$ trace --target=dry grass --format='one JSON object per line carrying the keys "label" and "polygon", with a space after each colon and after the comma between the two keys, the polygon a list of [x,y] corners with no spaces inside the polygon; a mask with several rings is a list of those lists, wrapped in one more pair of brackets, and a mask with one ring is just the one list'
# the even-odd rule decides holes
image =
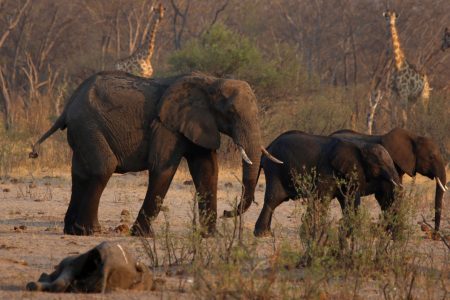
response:
{"label": "dry grass", "polygon": [[[328,249],[314,248],[310,254],[315,258],[308,264],[299,264],[306,253],[308,241],[318,241],[311,233],[305,232],[305,226],[313,224],[307,217],[308,205],[292,202],[281,205],[275,213],[273,224],[274,236],[256,239],[251,232],[261,208],[264,186],[257,187],[256,199],[260,206],[253,205],[241,219],[219,219],[217,236],[201,240],[198,229],[193,186],[183,184],[190,176],[183,167],[177,174],[165,201],[163,211],[154,223],[157,234],[156,239],[142,239],[130,237],[125,233],[116,233],[113,229],[119,224],[129,224],[134,220],[145,194],[146,174],[113,176],[102,198],[100,206],[100,222],[107,231],[95,237],[62,236],[62,222],[70,194],[70,177],[66,174],[60,177],[42,176],[10,176],[1,180],[0,205],[0,266],[9,272],[0,276],[0,298],[16,299],[26,297],[47,299],[52,297],[42,293],[32,294],[23,291],[26,282],[36,279],[42,271],[50,271],[63,256],[84,251],[104,240],[120,241],[129,247],[142,260],[154,268],[155,275],[166,282],[158,291],[149,293],[113,293],[107,296],[118,299],[129,297],[137,299],[150,297],[159,298],[248,298],[255,299],[278,298],[338,299],[359,298],[384,298],[389,299],[408,298],[409,293],[415,299],[442,299],[448,286],[449,252],[441,242],[429,240],[416,223],[423,212],[430,221],[433,182],[419,180],[407,184],[409,193],[406,198],[404,237],[394,241],[377,225],[379,209],[373,199],[364,200],[361,214],[350,220],[350,224],[358,224],[358,228],[348,240],[348,246],[342,249],[339,241],[341,212],[336,200],[327,204],[326,222],[319,222],[318,230],[326,233],[328,239],[319,241],[317,245]],[[235,204],[241,188],[235,177],[240,177],[239,170],[221,168],[219,188],[219,212]],[[449,234],[448,211],[448,206],[444,211],[443,231]],[[127,220],[120,213],[125,209],[131,213]],[[55,298],[70,299],[72,295],[54,295]],[[86,299],[96,299],[101,295],[82,295]],[[13,228],[26,225],[24,230]]]}
{"label": "dry grass", "polygon": [[[442,242],[429,239],[428,232],[422,233],[417,224],[423,213],[432,224],[434,183],[419,176],[415,180],[405,179],[408,193],[400,208],[403,213],[402,226],[395,240],[382,229],[387,219],[378,220],[379,209],[373,198],[365,202],[359,214],[340,221],[342,215],[336,201],[321,203],[312,198],[303,205],[298,202],[285,203],[277,209],[272,225],[274,233],[272,237],[257,239],[252,234],[254,224],[261,208],[264,190],[264,183],[262,177],[256,193],[256,200],[260,205],[253,205],[243,217],[229,220],[219,219],[217,236],[201,240],[198,230],[195,196],[193,186],[184,184],[190,177],[184,162],[180,168],[166,198],[163,213],[154,221],[157,237],[152,240],[133,238],[113,230],[119,224],[133,221],[144,198],[147,181],[145,174],[113,176],[102,198],[100,206],[100,221],[107,231],[97,237],[71,237],[62,235],[62,222],[70,194],[70,150],[65,139],[65,132],[59,132],[42,145],[40,158],[36,160],[27,159],[31,144],[47,129],[51,122],[37,118],[34,120],[20,119],[19,126],[8,132],[0,131],[0,266],[11,272],[0,276],[0,298],[16,299],[26,297],[49,299],[47,294],[28,294],[22,290],[27,281],[35,280],[40,272],[49,271],[63,257],[70,253],[84,251],[104,240],[124,241],[142,259],[152,266],[156,275],[165,279],[166,283],[159,291],[151,293],[113,293],[107,297],[122,299],[131,296],[135,298],[236,298],[264,299],[271,298],[346,299],[350,298],[421,299],[441,299],[448,294],[450,253]],[[298,98],[283,104],[279,102],[267,106],[262,115],[264,138],[267,143],[281,132],[292,128],[323,134],[352,125],[350,116],[355,104],[347,91],[333,90]],[[235,205],[241,191],[238,180],[240,159],[229,139],[225,137],[220,154],[219,213]],[[438,141],[447,157],[448,137],[444,129],[448,127],[445,110],[438,110],[447,98],[442,97],[433,102],[430,112],[422,114],[415,124],[418,131],[432,136]],[[449,234],[447,195],[445,195],[442,228],[445,235]],[[343,237],[343,224],[353,229],[351,237]],[[357,129],[364,131],[364,123],[362,118],[356,122]],[[131,213],[128,220],[122,219],[121,212],[125,209]],[[85,299],[101,298],[101,295],[83,295]],[[55,295],[55,298],[69,299],[72,295]]]}

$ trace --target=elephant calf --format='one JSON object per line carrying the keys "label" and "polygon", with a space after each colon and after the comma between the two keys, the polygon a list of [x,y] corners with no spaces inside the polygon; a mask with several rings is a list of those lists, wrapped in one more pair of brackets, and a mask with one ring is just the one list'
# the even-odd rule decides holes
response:
{"label": "elephant calf", "polygon": [[[350,130],[340,130],[333,133],[330,136],[354,143],[358,144],[363,143],[370,143],[382,145],[388,152],[392,158],[401,179],[404,173],[413,178],[417,173],[436,181],[435,196],[435,230],[439,232],[442,210],[442,202],[444,193],[449,190],[446,186],[447,180],[445,166],[445,161],[437,143],[428,137],[418,135],[410,131],[400,128],[395,128],[385,134],[381,135],[367,135]],[[384,201],[383,198],[392,197],[391,193],[382,190],[387,189],[382,186],[374,188],[379,191],[374,193],[378,201]]]}
{"label": "elephant calf", "polygon": [[[272,215],[275,208],[284,201],[301,198],[299,191],[295,189],[296,184],[292,174],[305,174],[314,170],[317,174],[315,182],[319,198],[328,197],[338,199],[342,209],[344,211],[346,200],[337,179],[347,179],[349,175],[356,173],[357,187],[357,194],[365,194],[370,181],[385,181],[393,187],[401,183],[391,157],[381,145],[372,144],[358,145],[334,138],[307,134],[299,131],[290,131],[280,135],[268,146],[268,151],[284,162],[284,164],[275,164],[262,156],[261,167],[264,171],[266,179],[266,188],[263,208],[256,223],[254,233],[257,237],[269,234]],[[359,196],[357,196],[355,206],[359,205]],[[383,204],[382,208],[387,207]]]}

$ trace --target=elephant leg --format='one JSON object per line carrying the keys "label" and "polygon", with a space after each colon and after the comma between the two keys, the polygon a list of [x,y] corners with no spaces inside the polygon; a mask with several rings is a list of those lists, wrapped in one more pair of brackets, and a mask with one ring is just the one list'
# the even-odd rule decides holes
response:
{"label": "elephant leg", "polygon": [[100,225],[98,221],[98,210],[100,198],[107,183],[112,174],[112,172],[109,174],[91,176],[88,180],[81,180],[74,178],[73,180],[77,181],[81,189],[83,189],[85,194],[79,206],[79,212],[77,217],[73,226],[73,230],[75,234],[82,235],[89,235],[95,232],[99,232],[101,229]]}
{"label": "elephant leg", "polygon": [[216,229],[217,209],[217,195],[218,171],[217,154],[215,150],[212,151],[207,149],[200,148],[187,155],[187,159],[189,170],[194,182],[198,197],[199,217],[200,224],[202,227],[202,235],[205,237],[215,233]]}
{"label": "elephant leg", "polygon": [[113,173],[117,165],[117,160],[111,151],[103,137],[100,135],[91,139],[87,138],[86,144],[81,147],[75,148],[72,160],[72,191],[70,203],[65,216],[64,225],[64,233],[68,234],[83,235],[89,235],[102,230],[98,221],[98,208],[101,195],[109,179]]}
{"label": "elephant leg", "polygon": [[290,198],[289,197],[282,185],[277,179],[273,180],[269,179],[266,184],[266,191],[264,199],[264,205],[262,210],[255,225],[254,234],[255,236],[260,237],[270,235],[271,223],[274,210],[282,203]]}
{"label": "elephant leg", "polygon": [[[390,183],[382,183],[378,191],[375,193],[375,197],[380,206],[383,216],[386,222],[386,230],[395,233],[396,225],[396,219],[398,219],[394,216],[398,213],[398,209],[397,205],[393,205],[396,197],[395,192]],[[397,200],[401,200],[401,197]]]}
{"label": "elephant leg", "polygon": [[[341,194],[338,194],[336,198],[337,198],[341,208],[343,214],[347,212],[348,206],[348,198]],[[360,192],[355,192],[354,199],[353,207],[354,213],[357,213],[357,211],[361,203],[361,197]]]}
{"label": "elephant leg", "polygon": [[101,195],[107,183],[113,172],[113,170],[110,171],[104,174],[100,174],[85,176],[75,173],[72,174],[72,193],[70,203],[65,218],[64,233],[68,234],[83,235],[90,235],[101,230],[101,227],[98,221],[98,208]]}
{"label": "elephant leg", "polygon": [[[380,206],[381,210],[384,212],[391,208],[395,200],[396,196],[396,192],[390,182],[382,182],[379,187],[377,191],[375,193],[375,197]],[[401,190],[397,196],[402,197],[402,193]],[[400,183],[402,183],[402,177],[400,177]]]}
{"label": "elephant leg", "polygon": [[71,173],[72,181],[72,192],[70,202],[64,218],[64,233],[70,233],[75,223],[79,210],[79,205],[83,196],[84,191],[80,182],[79,176],[74,171],[75,165],[79,163],[75,157],[75,153],[72,158],[72,175]]}
{"label": "elephant leg", "polygon": [[137,218],[131,230],[131,234],[149,237],[153,237],[154,235],[151,225],[152,219],[156,218],[160,211],[162,203],[181,160],[185,154],[188,143],[186,138],[174,133],[162,125],[158,122],[153,122],[151,126],[150,133],[152,139],[149,145],[150,150],[148,159],[149,167],[149,182],[146,195],[144,201]]}
{"label": "elephant leg", "polygon": [[162,166],[158,166],[149,171],[149,180],[147,192],[144,201],[134,225],[131,230],[131,235],[153,237],[154,235],[151,225],[151,221],[157,217],[160,211],[164,199],[178,167],[182,157],[181,154],[177,153],[170,162],[167,163]]}
{"label": "elephant leg", "polygon": [[348,237],[350,236],[353,230],[351,223],[352,224],[353,224],[351,214],[353,208],[353,214],[357,214],[361,201],[361,196],[359,191],[356,191],[354,197],[354,203],[349,208],[348,198],[341,194],[340,194],[336,197],[338,200],[342,211],[343,219],[341,223],[344,227],[340,229],[345,231],[345,236]]}

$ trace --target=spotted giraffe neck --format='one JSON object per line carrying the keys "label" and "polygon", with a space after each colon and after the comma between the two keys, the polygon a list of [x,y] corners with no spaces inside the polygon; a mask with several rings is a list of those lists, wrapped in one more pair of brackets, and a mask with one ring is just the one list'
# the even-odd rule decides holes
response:
{"label": "spotted giraffe neck", "polygon": [[152,23],[151,29],[148,33],[143,44],[142,49],[144,51],[144,55],[147,61],[150,61],[154,51],[156,38],[156,34],[158,30],[161,21],[163,17],[162,10],[161,12],[161,7],[158,12],[155,14],[153,24]]}
{"label": "spotted giraffe neck", "polygon": [[396,27],[395,21],[391,21],[389,25],[391,34],[391,36],[393,49],[395,61],[395,65],[397,70],[401,70],[407,63],[406,62],[405,56],[401,48],[401,47],[398,34]]}

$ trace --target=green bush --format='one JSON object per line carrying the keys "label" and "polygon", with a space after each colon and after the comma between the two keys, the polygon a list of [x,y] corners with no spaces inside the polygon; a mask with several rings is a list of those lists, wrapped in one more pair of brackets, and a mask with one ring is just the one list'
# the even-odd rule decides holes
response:
{"label": "green bush", "polygon": [[305,77],[301,73],[300,60],[295,58],[295,51],[286,46],[280,46],[280,50],[276,59],[265,58],[262,51],[247,37],[241,35],[229,29],[224,25],[219,24],[214,26],[208,31],[203,34],[197,39],[193,39],[187,42],[183,49],[175,52],[169,58],[169,65],[173,73],[185,73],[193,71],[200,71],[212,74],[216,76],[223,77],[231,76],[238,79],[246,80],[257,90],[262,90],[266,93],[273,94],[282,90],[292,90],[283,88],[289,84],[291,87],[295,78],[298,82]]}

